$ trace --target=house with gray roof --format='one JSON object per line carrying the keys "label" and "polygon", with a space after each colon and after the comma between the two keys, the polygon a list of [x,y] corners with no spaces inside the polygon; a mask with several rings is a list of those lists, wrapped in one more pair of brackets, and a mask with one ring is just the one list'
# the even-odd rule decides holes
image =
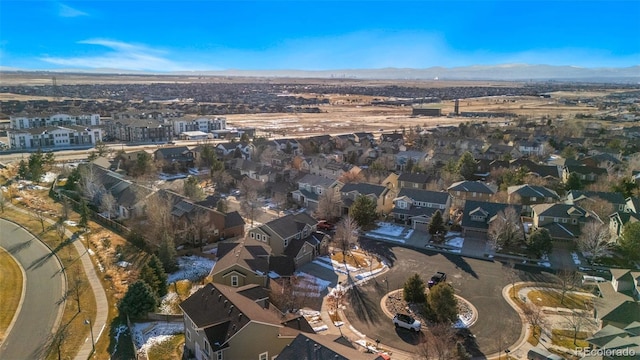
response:
{"label": "house with gray roof", "polygon": [[493,203],[482,201],[467,200],[464,207],[461,224],[462,228],[462,234],[466,237],[473,237],[482,239],[486,239],[491,222],[495,220],[498,213],[503,212],[509,207],[513,207],[518,214],[521,212],[521,206],[517,205],[500,203]]}
{"label": "house with gray roof", "polygon": [[560,198],[556,191],[547,188],[543,186],[525,184],[523,185],[509,186],[507,190],[509,203],[518,203],[523,205],[522,210],[525,215],[531,215],[531,205],[546,203],[553,203],[559,201]]}
{"label": "house with gray roof", "polygon": [[237,238],[237,239],[222,241],[218,243],[217,260],[210,274],[214,283],[227,285],[233,287],[242,287],[250,284],[254,284],[264,288],[268,287],[269,258],[271,250],[265,243],[249,238]]}
{"label": "house with gray roof", "polygon": [[426,189],[427,185],[432,181],[435,180],[433,176],[425,173],[420,173],[404,172],[397,175],[397,183],[399,188],[424,189]]}
{"label": "house with gray roof", "polygon": [[614,211],[625,211],[627,204],[627,202],[622,193],[616,192],[587,191],[575,190],[571,190],[566,194],[565,199],[565,203],[570,204],[575,204],[579,205],[590,201],[594,201],[597,199],[601,199],[612,205]]}
{"label": "house with gray roof", "polygon": [[394,155],[395,159],[395,166],[396,170],[401,171],[409,171],[412,170],[407,167],[409,166],[418,166],[424,169],[428,155],[426,152],[413,150],[408,150],[404,151],[400,151]]}
{"label": "house with gray roof", "polygon": [[336,191],[342,184],[336,180],[313,174],[307,174],[298,180],[298,189],[291,193],[294,201],[312,211],[317,209],[320,196],[328,191]]}
{"label": "house with gray roof", "polygon": [[284,255],[293,259],[293,263],[296,268],[306,263],[311,261],[318,255],[323,242],[327,242],[328,238],[323,233],[316,233],[318,221],[314,219],[306,213],[300,213],[298,214],[292,214],[281,217],[249,230],[247,236],[252,239],[266,243],[271,249],[271,255],[278,256]]}
{"label": "house with gray roof", "polygon": [[446,192],[438,192],[419,189],[401,188],[397,196],[393,201],[394,205],[391,214],[396,222],[410,225],[415,229],[426,230],[429,222],[432,216],[436,211],[440,211],[443,216],[445,223],[448,219],[451,202],[451,196]]}
{"label": "house with gray roof", "polygon": [[453,183],[447,189],[453,200],[453,205],[462,208],[467,200],[478,201],[488,201],[496,192],[497,190],[487,184],[479,181],[468,181],[466,180]]}
{"label": "house with gray roof", "polygon": [[282,351],[300,332],[313,333],[313,329],[302,315],[280,312],[266,297],[266,291],[256,291],[258,285],[252,284],[237,288],[215,283],[208,283],[185,300],[179,305],[183,313],[185,336],[185,350],[188,356],[198,359],[271,359]]}
{"label": "house with gray roof", "polygon": [[396,196],[397,192],[384,186],[366,183],[348,183],[340,188],[341,197],[343,209],[343,214],[347,214],[349,209],[358,196],[366,196],[375,201],[377,205],[376,208],[377,213],[382,214],[388,214],[391,210],[393,206],[393,200]]}
{"label": "house with gray roof", "polygon": [[577,205],[563,204],[558,203],[556,204],[537,204],[532,206],[532,214],[534,228],[546,228],[550,233],[554,240],[574,241],[580,235],[582,226],[590,219],[599,220],[586,210]]}
{"label": "house with gray roof", "polygon": [[573,166],[569,165],[563,167],[562,178],[565,183],[568,181],[570,175],[574,173],[579,177],[582,182],[589,183],[597,182],[599,178],[607,175],[607,169],[603,168],[588,166]]}
{"label": "house with gray roof", "polygon": [[338,337],[330,335],[322,335],[306,333],[300,333],[291,343],[287,345],[275,359],[278,360],[317,360],[321,359],[344,360],[360,359],[363,360],[384,360],[384,357],[376,354],[366,353],[355,348],[351,342],[342,336]]}

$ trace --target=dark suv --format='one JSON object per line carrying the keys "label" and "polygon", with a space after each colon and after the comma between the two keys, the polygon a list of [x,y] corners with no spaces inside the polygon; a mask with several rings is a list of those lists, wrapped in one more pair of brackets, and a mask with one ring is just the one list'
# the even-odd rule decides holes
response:
{"label": "dark suv", "polygon": [[439,283],[442,282],[446,281],[446,274],[443,272],[436,272],[431,278],[428,282],[428,288],[430,288]]}

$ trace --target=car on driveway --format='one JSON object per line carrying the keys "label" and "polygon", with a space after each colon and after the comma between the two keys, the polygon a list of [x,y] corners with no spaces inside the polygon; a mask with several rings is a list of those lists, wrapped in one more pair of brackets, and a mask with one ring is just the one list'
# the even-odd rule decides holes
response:
{"label": "car on driveway", "polygon": [[330,231],[334,229],[335,227],[334,225],[324,220],[322,220],[317,224],[317,228],[321,230]]}
{"label": "car on driveway", "polygon": [[393,322],[396,328],[403,328],[417,332],[421,331],[421,322],[406,314],[397,313],[393,318]]}
{"label": "car on driveway", "polygon": [[446,279],[446,274],[443,272],[436,272],[431,278],[428,282],[428,288],[430,288],[437,284],[445,281]]}

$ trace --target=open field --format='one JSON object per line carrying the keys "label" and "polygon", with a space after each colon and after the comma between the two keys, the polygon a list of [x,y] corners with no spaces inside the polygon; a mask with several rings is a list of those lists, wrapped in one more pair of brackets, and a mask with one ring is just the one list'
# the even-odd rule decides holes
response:
{"label": "open field", "polygon": [[4,249],[0,249],[0,299],[3,299],[0,303],[0,344],[5,336],[10,323],[15,315],[22,295],[23,274],[19,266],[9,253],[7,253]]}

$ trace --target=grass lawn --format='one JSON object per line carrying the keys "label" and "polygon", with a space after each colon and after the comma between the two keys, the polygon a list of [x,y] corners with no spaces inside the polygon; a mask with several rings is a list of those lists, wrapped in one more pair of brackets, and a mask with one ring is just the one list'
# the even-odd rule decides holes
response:
{"label": "grass lawn", "polygon": [[185,341],[185,338],[184,334],[180,334],[172,336],[167,340],[153,346],[147,351],[147,358],[150,360],[175,359],[181,359],[183,354],[183,349]]}
{"label": "grass lawn", "polygon": [[558,307],[573,309],[585,309],[585,302],[589,303],[591,301],[592,297],[588,295],[584,295],[567,292],[564,297],[564,301],[562,303],[562,291],[555,289],[545,289],[541,290],[532,290],[527,295],[528,299],[537,306]]}
{"label": "grass lawn", "polygon": [[0,342],[5,338],[6,332],[15,314],[22,295],[23,280],[22,272],[19,266],[9,253],[0,248],[0,299],[3,299],[0,303]]}
{"label": "grass lawn", "polygon": [[[368,268],[370,259],[365,255],[361,253],[355,252],[351,252],[346,255],[346,262],[347,264],[356,268]],[[331,259],[337,262],[342,264],[344,260],[343,253],[341,252],[337,252],[331,256]],[[381,266],[379,264],[371,269],[374,270]]]}
{"label": "grass lawn", "polygon": [[541,334],[541,329],[539,326],[533,327],[534,326],[529,326],[530,330],[530,333],[527,342],[534,346],[538,345]]}
{"label": "grass lawn", "polygon": [[552,344],[560,346],[570,349],[574,349],[577,347],[588,347],[589,343],[584,340],[588,338],[589,334],[585,332],[578,332],[575,345],[573,338],[575,333],[571,330],[552,329]]}

